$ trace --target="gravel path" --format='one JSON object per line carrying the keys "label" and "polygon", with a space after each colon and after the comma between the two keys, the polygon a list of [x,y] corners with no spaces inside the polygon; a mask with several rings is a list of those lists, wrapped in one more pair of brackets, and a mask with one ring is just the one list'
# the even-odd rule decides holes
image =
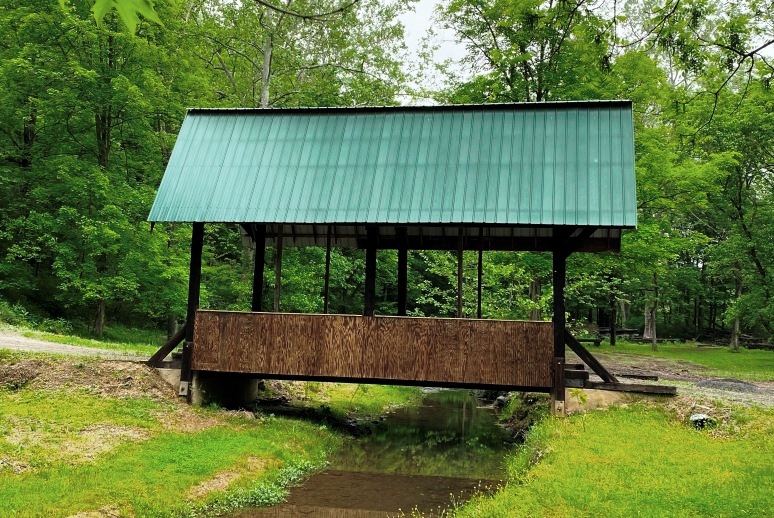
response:
{"label": "gravel path", "polygon": [[112,350],[70,345],[52,342],[26,337],[12,331],[0,329],[0,349],[7,349],[19,351],[80,356],[87,356],[96,357],[104,359],[128,361],[142,361],[148,358],[143,355],[139,355],[125,354]]}
{"label": "gravel path", "polygon": [[[592,349],[591,353],[595,355],[608,371],[614,374],[646,374],[659,376],[658,382],[626,378],[618,378],[621,383],[632,383],[678,385],[678,394],[706,397],[714,399],[721,399],[749,405],[774,406],[774,381],[732,380],[705,375],[706,367],[683,360],[673,360],[627,354],[617,355],[613,353],[596,353]],[[575,354],[567,351],[567,363],[582,363]],[[592,372],[592,380],[597,378]]]}

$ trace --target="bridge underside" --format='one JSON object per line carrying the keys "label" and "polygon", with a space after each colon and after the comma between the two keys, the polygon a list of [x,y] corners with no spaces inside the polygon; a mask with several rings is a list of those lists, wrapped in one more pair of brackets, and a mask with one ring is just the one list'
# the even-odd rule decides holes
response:
{"label": "bridge underside", "polygon": [[250,313],[198,310],[195,319],[195,341],[191,357],[191,370],[250,374],[264,378],[314,380],[388,384],[510,389],[549,392],[553,384],[553,325],[549,322],[541,322],[316,314]]}

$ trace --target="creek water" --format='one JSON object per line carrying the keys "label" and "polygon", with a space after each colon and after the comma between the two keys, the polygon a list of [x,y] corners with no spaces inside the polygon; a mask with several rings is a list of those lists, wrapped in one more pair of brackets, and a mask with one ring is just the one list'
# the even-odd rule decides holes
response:
{"label": "creek water", "polygon": [[483,407],[468,391],[444,390],[426,394],[419,405],[399,409],[374,426],[370,434],[348,441],[340,452],[333,458],[327,470],[311,477],[302,485],[292,489],[286,503],[276,507],[244,510],[232,516],[243,518],[274,517],[318,517],[365,518],[410,515],[414,509],[423,516],[438,516],[455,502],[465,501],[474,491],[487,491],[504,478],[504,456],[509,447],[508,434],[496,424],[497,418],[492,409]]}

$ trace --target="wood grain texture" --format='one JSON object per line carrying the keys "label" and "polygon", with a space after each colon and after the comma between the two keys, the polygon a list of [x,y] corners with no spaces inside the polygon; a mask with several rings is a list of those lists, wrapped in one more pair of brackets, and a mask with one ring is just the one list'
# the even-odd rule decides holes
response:
{"label": "wood grain texture", "polygon": [[192,362],[192,369],[284,376],[300,376],[370,380],[385,380],[521,387],[550,387],[552,382],[553,331],[551,322],[537,322],[340,315],[326,315],[197,311],[195,323],[196,340]]}

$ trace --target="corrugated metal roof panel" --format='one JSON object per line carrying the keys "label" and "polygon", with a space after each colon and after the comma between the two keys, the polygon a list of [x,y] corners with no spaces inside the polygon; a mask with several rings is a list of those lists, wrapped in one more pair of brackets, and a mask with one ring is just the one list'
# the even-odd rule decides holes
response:
{"label": "corrugated metal roof panel", "polygon": [[467,106],[249,110],[190,110],[184,122],[149,217],[149,221],[180,221],[292,223],[562,225],[612,227],[633,227],[636,223],[633,129],[631,102],[586,102]]}

